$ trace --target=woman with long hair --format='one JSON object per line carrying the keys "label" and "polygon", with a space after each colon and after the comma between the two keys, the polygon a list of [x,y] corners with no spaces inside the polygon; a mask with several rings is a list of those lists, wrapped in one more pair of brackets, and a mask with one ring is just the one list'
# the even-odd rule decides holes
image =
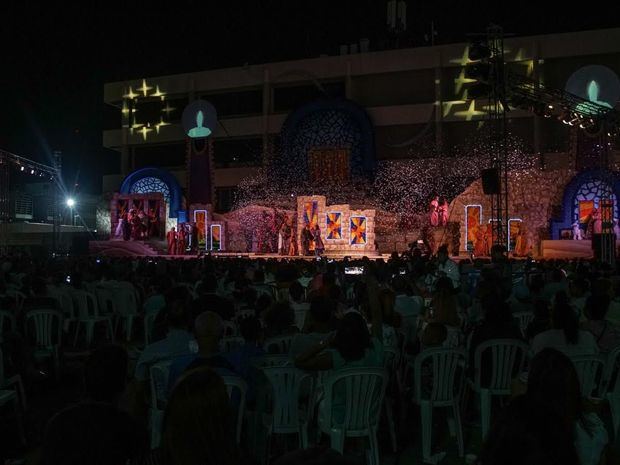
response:
{"label": "woman with long hair", "polygon": [[542,332],[535,336],[531,344],[531,351],[534,355],[545,348],[550,347],[561,351],[569,355],[586,355],[597,354],[599,350],[596,341],[590,332],[579,329],[579,325],[577,313],[570,305],[566,292],[561,291],[556,294],[551,311],[551,329]]}
{"label": "woman with long hair", "polygon": [[163,423],[161,456],[163,465],[235,465],[239,463],[238,447],[235,440],[234,414],[223,379],[212,370],[207,368],[198,368],[183,375],[174,388],[166,406]]}

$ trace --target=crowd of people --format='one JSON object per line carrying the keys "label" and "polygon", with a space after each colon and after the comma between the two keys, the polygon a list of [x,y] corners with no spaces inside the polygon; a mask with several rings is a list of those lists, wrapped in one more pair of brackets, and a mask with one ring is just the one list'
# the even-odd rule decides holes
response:
{"label": "crowd of people", "polygon": [[[339,261],[257,260],[206,257],[189,260],[141,258],[68,258],[37,261],[26,257],[0,258],[0,305],[16,322],[15,327],[1,326],[5,378],[21,375],[27,391],[36,397],[38,378],[54,368],[35,358],[36,344],[28,330],[28,311],[43,308],[57,310],[67,318],[59,351],[71,351],[75,315],[70,315],[61,296],[97,295],[98,289],[130,289],[139,305],[136,317],[151,323],[126,335],[130,344],[112,343],[107,332],[96,333],[83,372],[83,397],[78,403],[61,408],[49,421],[41,438],[29,436],[30,448],[40,450],[41,464],[148,463],[175,465],[265,463],[268,456],[272,463],[364,463],[364,442],[347,440],[341,453],[326,449],[330,438],[311,434],[305,451],[269,438],[264,418],[271,413],[274,391],[262,368],[270,355],[278,354],[315,382],[299,391],[299,401],[309,412],[312,431],[319,432],[324,421],[344,422],[347,416],[345,388],[336,392],[331,406],[315,391],[320,379],[355,368],[385,369],[389,373],[387,391],[395,407],[391,422],[380,411],[379,436],[386,439],[394,428],[398,451],[420,443],[415,434],[421,416],[411,402],[414,359],[427,351],[460,348],[468,353],[463,376],[472,379],[476,349],[489,340],[508,339],[526,344],[528,361],[522,372],[512,372],[513,383],[504,407],[494,406],[492,426],[486,438],[467,440],[467,450],[478,464],[596,464],[614,460],[614,432],[607,410],[585,398],[573,360],[575,356],[594,355],[606,359],[620,347],[620,275],[611,266],[588,260],[510,261],[501,247],[493,246],[490,260],[452,260],[444,246],[432,257],[424,256],[418,248],[385,261],[364,259]],[[247,389],[239,444],[236,420],[241,399],[227,392],[227,378],[243,379]],[[168,362],[168,377],[160,398],[152,399],[152,367]],[[464,422],[476,431],[479,415],[476,402],[463,402]],[[434,370],[422,367],[422,386],[433,387]],[[152,411],[164,410],[157,441],[152,434],[157,423]],[[434,445],[430,457],[425,451],[423,460],[434,463],[444,456]],[[381,462],[391,453],[388,440],[379,442]],[[490,382],[489,360],[483,360],[482,384]],[[531,314],[528,325],[520,326],[522,314]],[[348,274],[353,267],[362,274]]]}
{"label": "crowd of people", "polygon": [[127,241],[130,240],[147,240],[150,238],[158,238],[160,234],[160,219],[155,209],[150,209],[147,214],[143,209],[132,208],[120,215],[113,237]]}

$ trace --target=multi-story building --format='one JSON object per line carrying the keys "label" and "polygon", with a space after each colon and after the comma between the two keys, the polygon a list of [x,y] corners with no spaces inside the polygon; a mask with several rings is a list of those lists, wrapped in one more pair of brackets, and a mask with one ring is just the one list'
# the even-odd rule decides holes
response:
{"label": "multi-story building", "polygon": [[[208,100],[217,108],[219,123],[213,134],[215,201],[217,211],[229,210],[235,188],[244,177],[254,174],[268,160],[273,144],[290,115],[302,105],[323,97],[348,99],[364,110],[372,124],[374,151],[378,160],[392,160],[422,157],[463,155],[463,148],[485,114],[486,99],[471,100],[467,94],[473,80],[466,78],[464,66],[468,63],[468,42],[437,46],[367,52],[212,70],[107,83],[104,88],[104,101],[117,111],[114,124],[104,129],[103,145],[121,153],[121,165],[117,174],[103,177],[103,192],[117,192],[124,178],[133,171],[146,166],[162,168],[172,173],[182,188],[186,186],[186,137],[181,124],[181,114],[187,104],[196,99]],[[587,82],[596,81],[598,100],[615,107],[620,90],[620,28],[560,34],[506,38],[505,43],[506,59],[511,70],[552,88],[565,89],[588,99]],[[513,110],[508,113],[510,132],[521,139],[525,152],[540,154],[541,165],[549,167],[575,163],[575,157],[565,156],[571,153],[571,127],[552,118],[524,110]]]}

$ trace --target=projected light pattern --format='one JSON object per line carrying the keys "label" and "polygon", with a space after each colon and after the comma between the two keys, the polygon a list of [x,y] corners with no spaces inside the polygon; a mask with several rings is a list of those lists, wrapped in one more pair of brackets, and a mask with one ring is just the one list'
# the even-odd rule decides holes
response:
{"label": "projected light pattern", "polygon": [[333,240],[342,239],[342,221],[341,223],[342,214],[339,212],[328,212],[327,215],[327,233],[326,240]]}
{"label": "projected light pattern", "polygon": [[160,179],[155,177],[145,177],[140,179],[133,184],[130,189],[130,193],[144,194],[153,193],[162,193],[163,196],[166,203],[170,203],[170,190],[167,184]]}
{"label": "projected light pattern", "polygon": [[351,245],[366,245],[366,217],[362,216],[352,216],[350,220],[350,225]]}

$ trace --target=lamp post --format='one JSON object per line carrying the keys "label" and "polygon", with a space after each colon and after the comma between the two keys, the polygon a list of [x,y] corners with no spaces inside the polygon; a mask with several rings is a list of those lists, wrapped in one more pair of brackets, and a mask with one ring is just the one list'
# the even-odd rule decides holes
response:
{"label": "lamp post", "polygon": [[75,201],[74,199],[69,197],[66,201],[66,205],[69,207],[71,216],[71,223],[69,223],[73,226],[75,225],[74,216],[73,210],[75,205]]}

